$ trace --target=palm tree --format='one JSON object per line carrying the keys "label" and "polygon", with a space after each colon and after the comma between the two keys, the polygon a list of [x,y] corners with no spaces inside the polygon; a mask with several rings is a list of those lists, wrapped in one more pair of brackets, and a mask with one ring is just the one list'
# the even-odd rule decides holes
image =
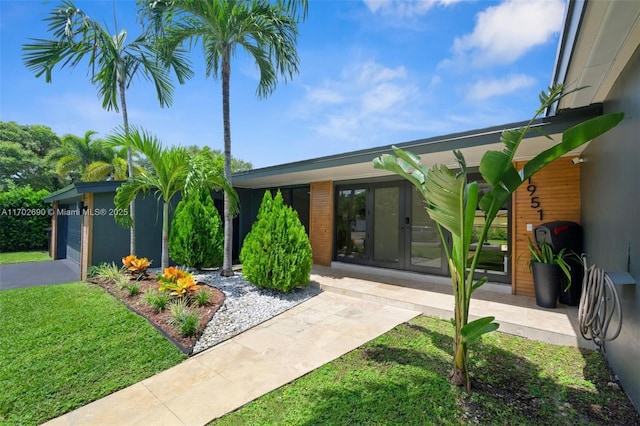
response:
{"label": "palm tree", "polygon": [[[52,70],[57,65],[75,67],[87,56],[92,73],[91,82],[97,86],[99,94],[102,98],[103,109],[118,111],[121,106],[125,132],[129,126],[126,99],[126,90],[132,82],[134,77],[140,75],[154,83],[158,99],[162,107],[171,105],[173,86],[168,70],[172,67],[181,84],[193,74],[182,51],[177,49],[162,64],[158,59],[152,35],[146,32],[127,44],[127,33],[124,29],[112,36],[108,31],[75,6],[71,0],[63,0],[59,6],[51,11],[44,21],[48,22],[48,29],[53,35],[53,39],[32,39],[33,43],[23,45],[25,66],[39,77],[44,74],[46,83],[52,82]],[[129,179],[133,179],[134,166],[131,150],[127,156]],[[135,229],[132,225],[130,237],[130,253],[135,254]],[[135,204],[129,206],[132,219],[135,223]]]}
{"label": "palm tree", "polygon": [[[156,29],[162,36],[163,54],[168,57],[186,42],[201,43],[206,66],[206,75],[222,79],[222,98],[224,145],[224,172],[226,180],[231,182],[231,134],[229,104],[230,95],[231,59],[238,47],[244,49],[255,61],[260,73],[260,79],[257,90],[257,97],[265,98],[275,90],[280,75],[286,80],[298,72],[299,59],[296,51],[298,15],[298,6],[302,7],[302,17],[306,16],[307,1],[279,1],[272,3],[266,0],[245,1],[241,0],[163,0],[142,3],[142,12],[151,18],[156,25]],[[225,276],[233,276],[231,255],[233,227],[229,197],[225,193],[224,204],[224,259],[221,274]]]}
{"label": "palm tree", "polygon": [[[188,193],[200,191],[204,188],[210,190],[222,189],[231,197],[233,210],[237,208],[237,196],[227,181],[209,163],[198,156],[191,155],[185,147],[172,147],[164,149],[157,138],[144,131],[132,127],[128,132],[123,129],[107,138],[108,142],[115,146],[125,146],[145,156],[151,165],[152,170],[142,169],[131,179],[121,185],[117,190],[115,198],[115,205],[117,209],[125,209],[139,193],[153,190],[163,203],[162,230],[162,247],[161,266],[164,270],[168,266],[169,259],[168,248],[169,224],[169,208],[172,198],[182,190]],[[115,216],[121,225],[132,226],[132,220],[130,216]]]}
{"label": "palm tree", "polygon": [[81,181],[87,168],[94,162],[105,162],[110,161],[115,155],[113,148],[104,145],[102,140],[92,138],[97,132],[89,129],[82,138],[71,134],[67,134],[62,137],[60,147],[51,151],[47,157],[50,162],[54,162],[56,171],[61,178],[67,178],[75,183]]}
{"label": "palm tree", "polygon": [[[126,180],[128,177],[127,148],[122,148],[118,150],[113,150],[113,155],[111,159],[106,161],[94,161],[86,167],[82,175],[82,180],[86,182],[94,181],[113,180]],[[139,172],[140,166],[136,164],[134,166],[134,174]]]}

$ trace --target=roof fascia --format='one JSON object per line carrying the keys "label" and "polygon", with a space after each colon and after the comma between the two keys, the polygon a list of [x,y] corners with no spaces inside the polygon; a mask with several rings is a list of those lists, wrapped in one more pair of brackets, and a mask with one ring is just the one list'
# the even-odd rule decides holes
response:
{"label": "roof fascia", "polygon": [[[503,130],[516,129],[528,125],[529,120],[516,123],[459,133],[400,143],[339,154],[240,172],[233,175],[231,180],[235,183],[239,183],[246,179],[264,178],[286,173],[302,172],[326,168],[369,162],[374,158],[382,154],[393,152],[392,146],[411,151],[419,155],[467,148],[477,146],[493,144],[499,141]],[[560,133],[586,119],[602,115],[602,104],[595,104],[586,107],[568,110],[564,110],[557,115],[539,118],[533,122],[532,129],[525,137],[539,136],[540,129],[547,134],[551,135]]]}
{"label": "roof fascia", "polygon": [[81,182],[72,184],[53,193],[44,198],[45,202],[50,203],[56,201],[62,201],[72,199],[82,194],[89,193],[98,193],[115,192],[118,187],[124,182],[122,181],[100,181],[98,182]]}
{"label": "roof fascia", "polygon": [[[568,0],[564,21],[563,30],[557,52],[552,77],[551,85],[562,84],[566,84],[566,76],[573,54],[586,6],[586,0]],[[546,116],[552,116],[557,113],[558,105],[557,101],[546,110]]]}

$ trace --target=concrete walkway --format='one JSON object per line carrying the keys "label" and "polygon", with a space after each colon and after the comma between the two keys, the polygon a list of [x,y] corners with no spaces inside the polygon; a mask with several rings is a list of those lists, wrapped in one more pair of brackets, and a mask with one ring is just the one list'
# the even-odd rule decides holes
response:
{"label": "concrete walkway", "polygon": [[80,270],[78,265],[69,260],[64,259],[62,260],[57,260],[38,262],[29,262],[12,264],[0,265],[0,290],[31,287],[45,285],[57,284],[80,281]]}
{"label": "concrete walkway", "polygon": [[[325,291],[319,295],[276,317],[225,342],[201,353],[168,370],[49,422],[51,425],[202,425],[240,407],[266,393],[283,385],[356,348],[421,313],[446,319],[453,317],[453,298],[450,284],[435,277],[391,271],[387,277],[384,270],[343,271],[314,265],[311,281]],[[487,290],[478,290],[474,295],[470,311],[472,317],[495,315],[501,331],[552,343],[593,348],[593,344],[582,339],[577,332],[577,308],[560,306],[556,309],[543,309],[536,306],[534,298],[511,295],[509,286],[487,285]]]}

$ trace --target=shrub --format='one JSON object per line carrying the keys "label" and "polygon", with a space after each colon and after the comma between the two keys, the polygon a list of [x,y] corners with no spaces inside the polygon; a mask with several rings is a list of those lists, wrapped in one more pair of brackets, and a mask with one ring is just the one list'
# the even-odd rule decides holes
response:
{"label": "shrub", "polygon": [[200,323],[200,319],[196,313],[190,312],[187,311],[182,317],[180,321],[180,329],[182,336],[189,337],[195,335],[197,331],[198,327]]}
{"label": "shrub", "polygon": [[221,266],[223,257],[223,243],[224,235],[220,216],[214,205],[210,195],[203,190],[200,194],[188,197],[180,201],[176,209],[172,222],[169,240],[169,253],[171,258],[179,264],[197,268]]}
{"label": "shrub", "polygon": [[171,295],[181,298],[186,296],[188,297],[200,289],[192,275],[189,273],[174,267],[165,268],[165,269],[163,274],[158,282],[160,286],[159,287],[159,292],[170,292]]}
{"label": "shrub", "polygon": [[270,192],[266,191],[261,204],[256,221],[244,241],[240,256],[243,268],[243,274],[246,279],[258,286],[288,292],[298,285],[308,285],[312,264],[312,255],[310,243],[304,227],[301,223],[296,212],[290,207],[285,205],[280,192],[273,199]]}
{"label": "shrub", "polygon": [[195,303],[200,307],[206,306],[209,304],[210,300],[210,295],[208,291],[203,288],[201,288],[199,292],[195,295]]}
{"label": "shrub", "polygon": [[12,252],[47,249],[48,239],[47,230],[51,225],[51,217],[48,210],[49,206],[44,203],[44,197],[50,193],[46,190],[34,191],[30,186],[13,188],[5,192],[0,193],[0,252]]}
{"label": "shrub", "polygon": [[162,312],[167,306],[170,300],[169,296],[165,293],[160,293],[154,290],[145,292],[144,298],[145,302],[149,305],[158,313]]}
{"label": "shrub", "polygon": [[123,273],[124,269],[117,266],[114,262],[108,263],[102,263],[91,267],[88,273],[89,277],[98,279],[103,280],[109,282],[116,283],[119,278],[124,277]]}
{"label": "shrub", "polygon": [[186,300],[176,300],[171,303],[168,308],[170,313],[171,313],[171,317],[168,321],[169,324],[173,326],[179,326],[183,320],[184,317],[189,314],[188,307]]}
{"label": "shrub", "polygon": [[124,285],[124,289],[125,288],[128,290],[130,298],[131,297],[135,296],[140,293],[139,285],[137,282],[133,282],[135,283],[132,283]]}
{"label": "shrub", "polygon": [[132,254],[122,258],[122,262],[124,266],[131,274],[135,276],[139,279],[147,275],[147,270],[153,261],[149,261],[146,257],[140,258]]}

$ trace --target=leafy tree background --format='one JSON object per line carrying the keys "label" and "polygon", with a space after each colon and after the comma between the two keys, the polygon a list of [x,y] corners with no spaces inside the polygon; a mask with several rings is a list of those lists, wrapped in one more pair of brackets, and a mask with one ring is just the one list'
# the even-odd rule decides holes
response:
{"label": "leafy tree background", "polygon": [[19,187],[28,185],[36,191],[43,189],[54,191],[63,187],[64,183],[59,177],[55,170],[55,165],[50,163],[47,157],[49,152],[61,146],[60,138],[48,127],[41,125],[25,125],[14,122],[0,121],[0,190],[6,191],[13,187],[11,184]]}

